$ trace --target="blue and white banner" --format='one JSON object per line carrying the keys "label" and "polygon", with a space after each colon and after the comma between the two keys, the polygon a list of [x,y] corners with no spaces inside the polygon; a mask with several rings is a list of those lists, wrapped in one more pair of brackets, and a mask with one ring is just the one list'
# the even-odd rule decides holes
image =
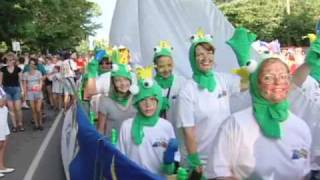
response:
{"label": "blue and white banner", "polygon": [[71,180],[92,180],[109,179],[113,180],[128,179],[159,180],[163,180],[166,178],[152,173],[145,169],[144,169],[129,159],[124,155],[106,138],[101,135],[90,123],[87,115],[82,106],[79,103],[76,108],[76,118],[78,125],[77,141],[79,146],[79,150],[75,157],[72,161],[69,166],[69,171]]}

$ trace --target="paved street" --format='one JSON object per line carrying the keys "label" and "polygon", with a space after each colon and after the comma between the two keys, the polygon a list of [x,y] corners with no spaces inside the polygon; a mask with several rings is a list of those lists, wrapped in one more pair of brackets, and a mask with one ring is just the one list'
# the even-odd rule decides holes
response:
{"label": "paved street", "polygon": [[[49,143],[47,147],[43,150],[43,156],[39,156],[39,149],[43,143],[43,142],[54,122],[57,119],[59,112],[50,111],[46,108],[46,117],[44,127],[45,127],[44,131],[34,131],[31,122],[31,118],[32,118],[30,110],[23,110],[26,128],[25,132],[12,133],[8,139],[9,141],[7,151],[7,166],[15,168],[16,170],[14,173],[8,174],[2,179],[5,180],[21,180],[25,178],[27,172],[32,175],[32,180],[65,180],[60,154],[60,141],[62,124],[62,120],[59,122],[57,127],[53,133],[53,136],[49,139]],[[30,167],[35,158],[39,160]]]}

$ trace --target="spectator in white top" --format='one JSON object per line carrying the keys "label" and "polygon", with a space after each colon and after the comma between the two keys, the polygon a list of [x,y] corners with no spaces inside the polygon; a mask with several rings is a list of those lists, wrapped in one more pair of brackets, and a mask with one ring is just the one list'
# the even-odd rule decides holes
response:
{"label": "spectator in white top", "polygon": [[75,61],[76,59],[76,55],[77,54],[73,53],[70,55],[66,54],[66,58],[62,63],[61,70],[63,79],[63,83],[64,101],[64,110],[66,111],[70,106],[73,102],[75,98],[75,90],[76,86],[75,81],[76,76],[75,72],[77,69],[77,65]]}
{"label": "spectator in white top", "polygon": [[4,173],[10,173],[14,171],[16,169],[11,168],[7,168],[5,165],[5,157],[6,147],[8,142],[7,137],[10,133],[10,131],[8,125],[8,110],[5,104],[5,96],[6,96],[4,91],[0,86],[0,178],[4,176]]}

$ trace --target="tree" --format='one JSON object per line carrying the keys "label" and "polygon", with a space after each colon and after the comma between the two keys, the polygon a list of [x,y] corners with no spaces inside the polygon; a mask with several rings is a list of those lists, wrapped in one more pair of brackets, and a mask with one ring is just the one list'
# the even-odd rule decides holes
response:
{"label": "tree", "polygon": [[[0,20],[1,25],[3,24],[6,26],[0,26],[0,41],[5,40],[9,45],[13,39],[22,42],[23,47],[27,47],[30,49],[39,50],[43,52],[50,51],[56,51],[62,49],[72,49],[91,34],[93,34],[95,29],[99,27],[99,25],[91,22],[92,17],[99,15],[99,11],[95,3],[84,0],[5,0],[3,4],[1,1],[1,10],[4,9],[1,13]],[[11,17],[9,18],[3,18],[5,17]]]}
{"label": "tree", "polygon": [[4,41],[8,44],[11,44],[11,40],[14,39],[18,39],[24,37],[23,33],[21,29],[27,21],[31,18],[31,14],[26,7],[27,3],[23,0],[1,0],[0,11],[0,41]]}
{"label": "tree", "polygon": [[275,39],[279,39],[282,44],[287,45],[306,45],[308,42],[302,39],[302,36],[315,31],[316,17],[320,7],[320,2],[317,0],[290,0],[291,13],[287,15],[286,6],[287,8],[286,0],[275,0],[271,1],[259,0],[237,0],[225,2],[228,0],[217,0],[216,2],[232,24],[236,26],[243,26],[251,30],[257,34],[259,39],[269,41]]}

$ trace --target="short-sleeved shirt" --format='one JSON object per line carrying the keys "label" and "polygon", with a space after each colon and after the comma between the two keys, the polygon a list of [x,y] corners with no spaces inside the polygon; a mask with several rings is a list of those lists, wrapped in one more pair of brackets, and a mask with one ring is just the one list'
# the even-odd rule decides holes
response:
{"label": "short-sleeved shirt", "polygon": [[[184,87],[180,91],[178,99],[177,108],[177,128],[195,127],[195,132],[198,145],[197,149],[201,159],[205,163],[217,132],[220,126],[227,117],[231,115],[230,102],[230,96],[235,93],[240,93],[240,79],[236,76],[220,73],[215,73],[216,79],[216,87],[214,91],[210,92],[205,89],[201,89],[195,81],[191,79],[187,81]],[[182,164],[185,164],[187,154],[184,154],[182,150],[181,156]]]}
{"label": "short-sleeved shirt", "polygon": [[12,73],[9,72],[6,66],[1,68],[1,72],[3,73],[2,82],[3,86],[7,86],[12,87],[20,86],[19,79],[19,74],[21,71],[21,70],[18,66],[14,66],[14,69]]}
{"label": "short-sleeved shirt", "polygon": [[73,61],[75,60],[69,59],[67,59],[63,61],[61,65],[61,72],[64,78],[76,77],[75,72],[77,69],[77,64]]}
{"label": "short-sleeved shirt", "polygon": [[[174,78],[172,87],[166,89],[162,89],[162,94],[164,97],[168,97],[169,100],[171,104],[170,108],[166,113],[166,119],[170,121],[174,127],[175,129],[176,125],[176,118],[175,114],[177,110],[176,105],[177,107],[177,101],[180,89],[185,85],[186,79],[183,77],[178,75],[174,75]],[[169,98],[168,96],[169,94]]]}
{"label": "short-sleeved shirt", "polygon": [[132,160],[138,164],[142,167],[154,173],[161,174],[161,167],[163,163],[163,156],[166,149],[169,143],[170,139],[175,138],[173,127],[169,121],[161,118],[158,121],[155,126],[151,127],[145,126],[143,129],[144,135],[142,143],[138,145],[135,143],[132,137],[132,125],[134,120],[135,119],[131,118],[124,121],[121,127],[119,139],[119,148],[121,152],[125,154],[128,158]]}
{"label": "short-sleeved shirt", "polygon": [[212,147],[206,169],[208,178],[227,177],[233,176],[238,179],[285,180],[301,180],[310,172],[310,149],[312,140],[309,128],[303,120],[291,113],[286,121],[281,123],[282,135],[281,139],[274,139],[264,136],[253,114],[252,108],[250,107],[231,116],[227,119],[225,124],[221,128],[214,144]]}
{"label": "short-sleeved shirt", "polygon": [[[24,80],[27,81],[27,90],[30,91],[39,91],[39,87],[42,80],[42,75],[40,71],[36,70],[34,74],[31,74],[31,72],[26,72],[24,75]],[[40,90],[41,92],[41,89]]]}
{"label": "short-sleeved shirt", "polygon": [[10,131],[8,125],[8,108],[5,106],[1,107],[0,108],[0,141],[4,141],[6,138],[6,136],[10,134]]}
{"label": "short-sleeved shirt", "polygon": [[111,132],[113,128],[119,131],[122,123],[124,120],[135,117],[136,111],[136,110],[131,103],[127,106],[129,107],[125,107],[116,102],[109,97],[107,96],[101,96],[100,102],[99,109],[98,111],[103,114],[106,115],[107,123],[106,137],[111,137]]}

